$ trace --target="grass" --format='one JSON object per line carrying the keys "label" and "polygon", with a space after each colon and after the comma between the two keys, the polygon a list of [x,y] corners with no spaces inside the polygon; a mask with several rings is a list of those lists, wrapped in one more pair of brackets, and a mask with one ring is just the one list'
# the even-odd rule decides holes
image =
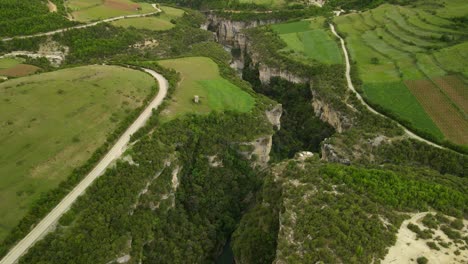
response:
{"label": "grass", "polygon": [[[209,58],[201,57],[190,57],[184,58],[159,61],[159,64],[165,67],[174,69],[181,74],[181,81],[175,91],[171,102],[168,107],[162,114],[163,117],[168,119],[188,113],[207,113],[211,111],[235,110],[242,112],[248,112],[253,108],[255,101],[253,97],[233,84],[221,77],[219,73],[218,65]],[[195,95],[200,96],[200,103],[196,105],[193,101]]]}
{"label": "grass", "polygon": [[339,64],[343,63],[341,52],[338,46],[330,33],[323,28],[324,18],[322,17],[309,20],[304,20],[295,22],[273,25],[272,27],[279,35],[282,40],[287,44],[287,48],[283,49],[282,52],[297,59],[302,60],[305,58],[308,60],[313,60],[327,64]]}
{"label": "grass", "polygon": [[126,27],[124,28],[134,27],[138,29],[147,29],[155,31],[159,31],[168,30],[176,26],[170,20],[176,19],[180,17],[184,14],[183,10],[170,7],[160,7],[164,11],[158,16],[154,16],[137,18],[125,19],[112,22],[111,24],[117,26]]}
{"label": "grass", "polygon": [[16,58],[0,58],[0,69],[6,69],[11,68],[23,62],[24,60]]}
{"label": "grass", "polygon": [[67,7],[71,10],[71,14],[75,20],[82,22],[86,22],[104,19],[123,15],[142,14],[154,12],[156,11],[150,4],[146,3],[137,3],[130,0],[70,0],[66,2]]}
{"label": "grass", "polygon": [[[359,75],[364,84],[363,88],[366,98],[393,112],[403,119],[410,121],[416,128],[428,131],[440,139],[446,138],[458,144],[465,144],[465,138],[459,133],[468,133],[465,128],[468,124],[467,118],[459,118],[465,114],[459,109],[464,109],[463,97],[446,82],[440,80],[449,74],[463,76],[465,79],[455,85],[467,92],[468,67],[466,63],[468,51],[468,42],[464,41],[458,44],[443,41],[440,36],[447,34],[462,41],[467,32],[453,27],[453,23],[448,18],[468,13],[460,0],[445,1],[444,7],[421,1],[409,6],[398,6],[385,4],[368,11],[356,14],[350,14],[333,18],[338,30],[345,38],[352,59],[358,69]],[[415,104],[414,109],[406,110],[410,103]],[[413,88],[409,90],[403,84],[405,82]],[[445,119],[458,124],[456,128]],[[456,115],[455,120],[447,115]],[[427,100],[430,93],[433,98]],[[444,97],[445,92],[451,94]],[[444,93],[440,92],[443,89],[447,89]],[[444,104],[438,107],[434,104]],[[461,9],[455,11],[456,7]]]}
{"label": "grass", "polygon": [[381,83],[366,83],[363,87],[365,97],[372,102],[380,105],[386,109],[389,110],[402,117],[413,124],[417,127],[430,133],[436,136],[440,139],[444,138],[442,133],[429,116],[418,101],[412,94],[408,88],[401,82],[383,82]]}
{"label": "grass", "polygon": [[73,169],[84,163],[105,140],[108,134],[114,130],[121,119],[128,115],[129,111],[141,105],[143,100],[149,93],[155,82],[150,76],[141,72],[114,66],[87,66],[62,70],[15,79],[0,83],[0,144],[2,148],[0,155],[0,213],[0,242],[24,215],[33,202],[43,193],[55,187],[70,174]]}
{"label": "grass", "polygon": [[0,76],[11,77],[20,77],[29,75],[35,73],[41,68],[31,65],[21,63],[24,62],[24,59],[18,58],[1,58],[0,61]]}

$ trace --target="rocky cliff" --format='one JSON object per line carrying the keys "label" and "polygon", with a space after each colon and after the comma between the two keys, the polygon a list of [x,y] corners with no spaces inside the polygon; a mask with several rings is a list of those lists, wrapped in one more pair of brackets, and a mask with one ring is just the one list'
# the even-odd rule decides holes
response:
{"label": "rocky cliff", "polygon": [[325,122],[331,125],[336,131],[336,132],[341,133],[352,126],[352,122],[350,118],[346,114],[341,111],[336,110],[336,108],[331,104],[321,99],[319,93],[312,89],[312,96],[313,94],[312,104],[314,111],[315,115]]}
{"label": "rocky cliff", "polygon": [[233,21],[223,17],[221,17],[213,13],[208,13],[206,23],[201,27],[203,28],[212,31],[216,34],[216,39],[220,44],[229,46],[233,47],[237,47],[237,37],[243,29],[252,28],[264,25],[276,23],[279,21],[275,19],[267,20],[236,21]]}

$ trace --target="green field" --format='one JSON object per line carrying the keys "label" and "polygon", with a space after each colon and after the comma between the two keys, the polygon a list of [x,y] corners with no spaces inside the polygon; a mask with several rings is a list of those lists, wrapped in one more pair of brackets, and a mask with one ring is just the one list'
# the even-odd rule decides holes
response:
{"label": "green field", "polygon": [[366,83],[363,87],[364,94],[371,102],[379,104],[386,109],[394,111],[397,114],[401,116],[406,120],[414,124],[421,129],[434,134],[440,139],[444,137],[442,133],[426,113],[421,105],[404,84],[400,82],[383,82],[381,83]]}
{"label": "green field", "polygon": [[[234,110],[242,112],[247,112],[251,110],[255,103],[255,99],[249,94],[220,76],[218,65],[209,58],[201,57],[189,57],[185,58],[158,61],[158,63],[165,67],[174,69],[181,74],[181,81],[175,91],[171,102],[167,108],[162,114],[163,117],[172,118],[187,113],[206,113],[212,111]],[[196,105],[193,101],[195,95],[200,96],[200,103]]]}
{"label": "green field", "polygon": [[11,58],[0,58],[0,69],[4,69],[11,68],[23,62],[24,61],[23,59]]}
{"label": "green field", "polygon": [[[334,18],[339,33],[346,38],[347,47],[363,82],[364,96],[372,102],[392,111],[403,119],[411,121],[412,125],[419,129],[428,131],[438,138],[447,139],[453,142],[463,142],[465,139],[455,138],[447,133],[441,134],[441,131],[450,131],[458,128],[455,123],[459,122],[466,123],[467,119],[461,119],[454,123],[452,127],[447,127],[446,116],[442,111],[447,108],[428,105],[428,100],[420,101],[424,96],[414,95],[403,83],[407,81],[428,80],[432,87],[413,89],[413,92],[424,92],[433,89],[432,84],[439,90],[444,90],[433,80],[452,74],[468,77],[468,67],[466,63],[468,56],[468,44],[465,40],[468,35],[462,28],[458,27],[448,18],[468,13],[460,0],[445,2],[444,7],[420,1],[411,6],[398,6],[386,4],[365,12],[340,16]],[[456,102],[446,100],[444,92],[437,93],[432,94],[442,97],[431,101],[436,102],[448,101],[448,108],[460,109]],[[429,113],[426,109],[440,109]],[[409,106],[416,104],[409,110]],[[464,90],[468,91],[467,85]]]}
{"label": "green field", "polygon": [[295,22],[273,25],[272,27],[279,35],[282,40],[287,44],[287,48],[280,51],[287,56],[291,56],[300,61],[314,60],[326,64],[340,64],[343,62],[340,49],[331,35],[329,31],[323,28],[324,18],[317,18],[309,20],[304,20]]}
{"label": "green field", "polygon": [[130,0],[70,0],[65,2],[65,3],[75,21],[86,22],[120,16],[126,15],[139,14],[151,13],[157,11],[150,4],[146,3],[137,3]]}
{"label": "green field", "polygon": [[0,83],[0,145],[2,146],[0,154],[0,210],[3,214],[0,218],[0,242],[24,215],[29,207],[42,193],[55,187],[70,174],[72,170],[85,162],[99,146],[103,144],[107,136],[129,112],[142,104],[142,100],[148,96],[155,82],[152,77],[139,71],[113,66],[88,66],[68,69],[26,77],[19,78]]}
{"label": "green field", "polygon": [[29,75],[34,73],[41,69],[40,68],[32,65],[26,64],[24,64],[25,59],[21,58],[0,58],[0,77],[21,77]]}
{"label": "green field", "polygon": [[180,17],[184,14],[184,10],[164,6],[160,8],[164,11],[160,15],[147,17],[126,19],[115,21],[110,24],[127,28],[130,27],[134,27],[138,29],[147,29],[156,31],[169,30],[175,26],[171,21],[172,19],[176,19]]}

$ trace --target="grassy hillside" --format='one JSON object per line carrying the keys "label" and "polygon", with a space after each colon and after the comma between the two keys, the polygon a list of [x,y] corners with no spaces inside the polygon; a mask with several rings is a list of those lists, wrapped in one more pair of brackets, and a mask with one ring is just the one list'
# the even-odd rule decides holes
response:
{"label": "grassy hillside", "polygon": [[180,9],[169,7],[161,7],[163,13],[157,16],[127,19],[115,21],[110,24],[117,26],[121,26],[126,28],[130,27],[134,27],[138,29],[147,29],[156,31],[172,29],[175,25],[170,21],[180,17],[183,15],[184,11]]}
{"label": "grassy hillside", "polygon": [[[410,6],[383,5],[369,11],[341,16],[334,19],[340,33],[346,38],[347,46],[363,83],[362,90],[367,100],[389,111],[418,130],[424,131],[439,139],[446,139],[454,143],[468,145],[468,122],[463,93],[468,93],[468,69],[465,61],[468,53],[466,24],[458,23],[454,18],[468,14],[462,1],[448,1],[444,5],[422,1]],[[412,110],[406,109],[411,105]]]}
{"label": "grassy hillside", "polygon": [[69,0],[66,5],[74,19],[81,22],[85,22],[119,16],[125,15],[149,13],[157,11],[150,4],[146,3],[137,3],[130,0]]}
{"label": "grassy hillside", "polygon": [[0,142],[2,149],[0,156],[0,210],[2,214],[0,221],[0,240],[18,223],[29,207],[42,193],[55,187],[70,174],[73,169],[83,164],[99,146],[103,144],[108,134],[116,128],[120,120],[126,117],[131,110],[141,105],[155,83],[149,75],[133,70],[112,66],[85,66],[10,80],[0,84],[0,112]]}
{"label": "grassy hillside", "polygon": [[[181,80],[174,93],[172,101],[162,115],[169,118],[181,115],[187,113],[207,113],[211,111],[236,110],[242,112],[248,112],[253,108],[255,101],[253,97],[243,90],[220,76],[218,65],[210,59],[205,57],[190,57],[184,58],[159,61],[159,64],[165,67],[174,69],[181,74]],[[200,103],[196,105],[193,101],[195,95],[200,96]]]}
{"label": "grassy hillside", "polygon": [[341,52],[329,31],[324,27],[325,17],[316,18],[295,22],[273,25],[272,28],[278,33],[281,38],[288,46],[280,51],[287,56],[291,56],[300,61],[314,60],[320,63],[331,64],[340,64],[343,62]]}

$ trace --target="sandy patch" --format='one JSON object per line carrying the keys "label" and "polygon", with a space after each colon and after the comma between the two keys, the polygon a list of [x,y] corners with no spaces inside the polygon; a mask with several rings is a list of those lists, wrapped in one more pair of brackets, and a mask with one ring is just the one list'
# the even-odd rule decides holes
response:
{"label": "sandy patch", "polygon": [[[448,248],[440,247],[440,250],[431,249],[426,243],[430,241],[434,241],[434,239],[417,239],[417,235],[412,231],[407,228],[408,223],[412,223],[419,226],[421,230],[428,229],[421,222],[424,217],[428,212],[413,214],[410,219],[404,221],[398,231],[396,244],[390,248],[388,253],[384,260],[380,263],[385,264],[416,263],[417,258],[425,256],[429,261],[428,263],[468,263],[468,250],[459,250],[461,254],[457,256],[454,252],[459,248],[453,244],[453,241],[449,238],[439,229],[434,231],[434,238],[438,236],[445,242],[452,242],[452,244]],[[468,221],[464,220],[465,226],[464,230],[462,232],[466,237],[467,233],[466,225]],[[454,219],[449,217],[447,218]]]}
{"label": "sandy patch", "polygon": [[54,3],[49,0],[48,0],[47,7],[48,5],[49,12],[57,12],[57,7]]}

